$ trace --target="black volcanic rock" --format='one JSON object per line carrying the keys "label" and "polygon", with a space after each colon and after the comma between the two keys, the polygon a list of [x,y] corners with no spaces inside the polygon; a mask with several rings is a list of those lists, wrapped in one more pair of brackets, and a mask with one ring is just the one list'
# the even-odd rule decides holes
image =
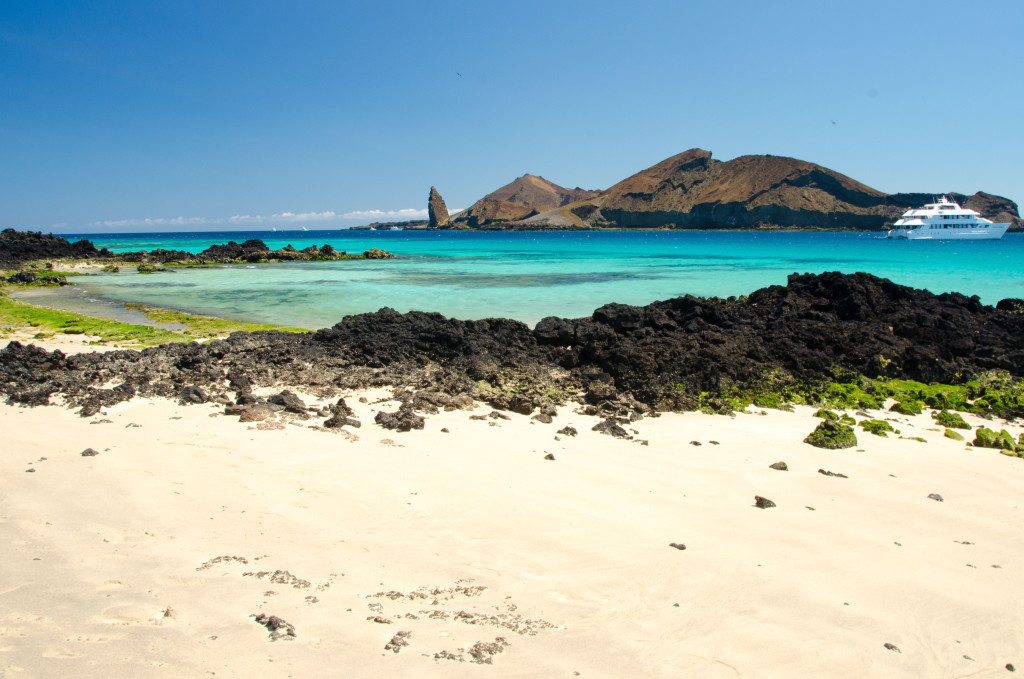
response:
{"label": "black volcanic rock", "polygon": [[[12,229],[6,229],[0,233],[0,270],[16,269],[27,263],[55,259],[93,259],[110,262],[142,262],[151,264],[180,263],[200,264],[275,261],[297,261],[354,259],[360,256],[339,252],[328,243],[322,247],[312,246],[299,250],[289,245],[278,250],[270,250],[262,240],[252,239],[239,243],[232,241],[222,244],[216,244],[197,254],[179,250],[156,249],[149,251],[113,253],[107,249],[98,250],[89,240],[80,240],[72,243],[61,237],[33,232],[19,232]],[[361,255],[366,259],[393,259],[393,254],[378,248],[372,248]],[[63,284],[55,278],[54,283]],[[11,282],[32,282],[19,280]]]}
{"label": "black volcanic rock", "polygon": [[[177,399],[186,387],[200,387],[210,401],[226,396],[229,390],[294,386],[342,389],[406,385],[414,388],[403,396],[398,423],[412,422],[414,413],[461,406],[471,398],[501,409],[526,413],[579,396],[594,415],[635,418],[654,410],[692,410],[738,390],[773,392],[792,387],[813,390],[840,374],[959,384],[993,369],[1024,377],[1024,314],[982,305],[977,298],[915,290],[866,274],[791,275],[786,286],[769,286],[741,299],[682,297],[638,307],[608,304],[584,319],[545,319],[533,330],[518,321],[503,319],[464,321],[424,312],[399,313],[391,309],[346,317],[334,326],[308,335],[279,332],[234,333],[226,339],[206,343],[68,356],[13,342],[0,352],[0,390],[12,403],[45,404],[56,393],[88,415],[137,395]],[[1005,415],[1023,415],[1006,406]]]}
{"label": "black volcanic rock", "polygon": [[281,406],[288,412],[299,414],[305,414],[307,410],[306,404],[294,393],[286,389],[277,394],[268,397],[267,402],[271,404]]}
{"label": "black volcanic rock", "polygon": [[80,240],[73,243],[62,237],[30,231],[21,232],[8,228],[0,232],[0,270],[16,269],[29,262],[42,260],[74,258],[105,258],[112,257],[113,253],[106,249],[99,250],[88,240]]}
{"label": "black volcanic rock", "polygon": [[1016,313],[1024,313],[1024,300],[1013,298],[1001,299],[996,305],[996,308],[1000,310]]}
{"label": "black volcanic rock", "polygon": [[379,411],[375,417],[375,422],[386,429],[396,430],[400,432],[406,432],[416,429],[424,429],[425,419],[423,416],[417,415],[409,408],[404,407],[395,412]]}

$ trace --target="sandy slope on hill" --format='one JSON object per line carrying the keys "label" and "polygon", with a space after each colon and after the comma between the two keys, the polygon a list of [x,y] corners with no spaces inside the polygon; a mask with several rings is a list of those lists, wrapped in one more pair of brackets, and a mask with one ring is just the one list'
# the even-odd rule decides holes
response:
{"label": "sandy slope on hill", "polygon": [[[808,408],[724,416],[668,414],[634,423],[636,441],[619,440],[590,430],[596,420],[563,408],[553,424],[487,417],[488,407],[428,416],[425,430],[397,434],[373,424],[373,411],[395,409],[384,391],[346,397],[363,427],[339,432],[313,429],[314,420],[245,424],[213,407],[136,399],[86,420],[65,409],[0,406],[0,550],[0,677],[368,677],[395,676],[438,677],[912,677],[1007,676],[1006,663],[1024,667],[1024,461],[943,438],[928,416],[897,417],[896,427],[927,442],[859,433],[858,449],[825,452],[800,442],[817,424]],[[273,641],[255,615],[274,615],[294,626],[295,638]],[[755,494],[775,501],[774,510],[753,507]],[[568,424],[580,431],[577,437],[555,434]],[[790,471],[768,468],[783,459]]]}

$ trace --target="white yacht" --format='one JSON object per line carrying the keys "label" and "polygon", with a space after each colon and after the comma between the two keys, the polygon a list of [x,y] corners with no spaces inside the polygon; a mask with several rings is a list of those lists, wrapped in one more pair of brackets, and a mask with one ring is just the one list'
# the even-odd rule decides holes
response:
{"label": "white yacht", "polygon": [[995,223],[980,216],[976,211],[964,208],[943,195],[938,201],[919,208],[907,210],[888,233],[888,238],[899,239],[972,240],[991,240],[1000,239],[1008,229],[1009,223]]}

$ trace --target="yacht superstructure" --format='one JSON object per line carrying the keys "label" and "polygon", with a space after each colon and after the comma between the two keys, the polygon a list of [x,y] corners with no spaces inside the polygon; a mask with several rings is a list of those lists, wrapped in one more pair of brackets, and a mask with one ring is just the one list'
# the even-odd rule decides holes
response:
{"label": "yacht superstructure", "polygon": [[1009,223],[995,223],[980,216],[976,211],[964,208],[942,195],[936,202],[927,204],[922,207],[907,210],[888,233],[888,238],[899,239],[984,240],[1000,239],[1009,227]]}

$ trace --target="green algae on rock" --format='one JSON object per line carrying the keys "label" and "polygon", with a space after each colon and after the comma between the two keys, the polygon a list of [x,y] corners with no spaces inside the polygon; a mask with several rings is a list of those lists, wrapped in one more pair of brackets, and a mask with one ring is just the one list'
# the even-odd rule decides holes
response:
{"label": "green algae on rock", "polygon": [[976,432],[976,436],[972,444],[976,447],[999,449],[1009,451],[1014,451],[1017,447],[1017,443],[1013,438],[1011,434],[1004,429],[998,433],[993,430],[986,427],[980,427]]}
{"label": "green algae on rock", "polygon": [[963,418],[959,413],[952,413],[946,410],[941,411],[933,414],[933,418],[939,425],[950,428],[970,430],[971,426]]}
{"label": "green algae on rock", "polygon": [[873,419],[860,421],[860,427],[864,430],[880,437],[887,437],[887,432],[893,432],[895,431],[891,424],[885,420]]}
{"label": "green algae on rock", "polygon": [[857,441],[854,431],[851,427],[828,420],[821,422],[815,430],[805,438],[804,442],[816,447],[828,449],[843,449],[857,446]]}
{"label": "green algae on rock", "polygon": [[918,415],[923,412],[923,408],[921,402],[910,400],[905,400],[903,401],[899,401],[889,408],[890,412],[894,412],[906,415]]}

